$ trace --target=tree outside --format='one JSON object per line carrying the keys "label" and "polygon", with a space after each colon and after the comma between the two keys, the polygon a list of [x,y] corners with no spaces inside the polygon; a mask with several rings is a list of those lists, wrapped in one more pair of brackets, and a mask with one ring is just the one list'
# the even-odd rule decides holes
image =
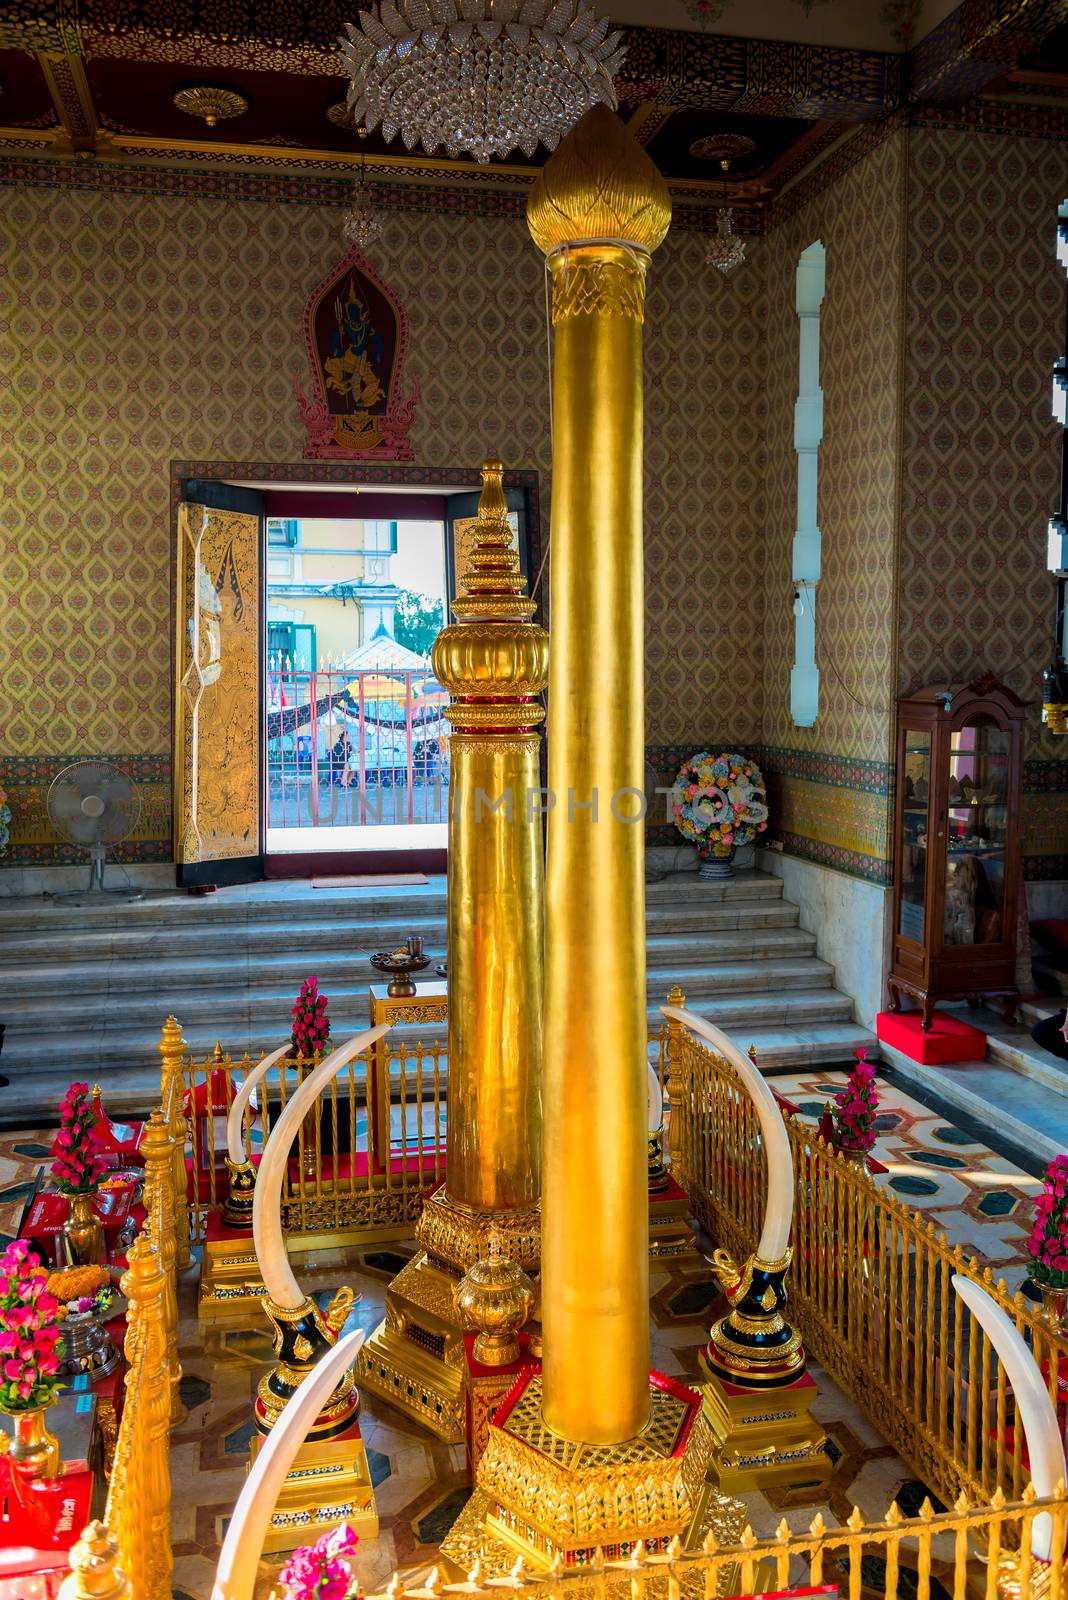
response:
{"label": "tree outside", "polygon": [[444,625],[444,609],[441,601],[413,591],[403,591],[397,604],[394,616],[394,637],[398,643],[424,657],[429,657],[434,641]]}

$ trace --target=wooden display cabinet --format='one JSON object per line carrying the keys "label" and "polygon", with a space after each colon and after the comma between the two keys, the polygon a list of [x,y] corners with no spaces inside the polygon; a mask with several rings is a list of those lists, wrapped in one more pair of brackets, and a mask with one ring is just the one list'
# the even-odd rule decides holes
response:
{"label": "wooden display cabinet", "polygon": [[1025,706],[1011,691],[988,675],[968,684],[924,689],[898,702],[892,959],[888,982],[890,1011],[901,1010],[901,994],[912,995],[922,1006],[922,1030],[929,1031],[936,1001],[1000,996],[1010,1020],[1018,997],[1015,979],[1023,729]]}

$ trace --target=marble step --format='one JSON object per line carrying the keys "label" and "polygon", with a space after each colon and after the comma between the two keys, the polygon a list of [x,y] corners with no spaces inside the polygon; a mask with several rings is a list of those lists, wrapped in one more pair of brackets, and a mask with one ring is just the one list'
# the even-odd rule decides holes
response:
{"label": "marble step", "polygon": [[[704,975],[725,991],[831,986],[833,968],[809,954],[815,939],[798,931],[796,938],[783,938],[776,929],[776,937],[744,942],[732,935],[722,935],[695,951],[693,939],[650,937],[647,946],[648,972],[685,986]],[[212,990],[214,1005],[227,1005],[234,993],[287,992],[294,998],[312,962],[304,946],[296,950],[231,949],[223,960],[203,951],[159,960],[153,965],[151,992],[157,1013],[161,1004],[173,1010],[182,1003],[178,996]],[[30,1017],[54,1021],[60,1002],[65,1012],[102,1000],[113,1006],[116,984],[122,980],[122,960],[65,963],[2,963],[0,969],[7,991],[18,999],[5,1013],[13,1029],[24,1027]],[[331,997],[365,987],[377,978],[365,955],[335,948],[314,953],[314,971],[322,991]]]}
{"label": "marble step", "polygon": [[[240,949],[263,953],[286,950],[311,955],[343,948],[359,960],[376,950],[394,946],[416,931],[424,936],[428,951],[443,953],[447,937],[444,909],[433,914],[403,920],[384,917],[294,925],[285,916],[257,920],[241,926],[208,923],[143,928],[95,929],[51,935],[40,930],[7,936],[0,927],[0,977],[15,967],[59,963],[112,962],[188,954],[232,954]],[[756,930],[796,928],[798,909],[786,902],[756,900],[696,908],[691,914],[670,909],[651,911],[646,921],[649,935],[675,937],[680,943],[735,930],[743,937]]]}
{"label": "marble step", "polygon": [[[65,1031],[94,1032],[107,1029],[119,1008],[124,1025],[158,1036],[164,995],[155,986],[135,995],[87,997],[58,1017],[55,1002],[36,996],[25,999],[8,1023],[3,1057],[4,1069],[32,1069],[35,1042],[47,1038],[49,1050],[57,1049]],[[690,1005],[716,1023],[787,1023],[792,1019],[843,1019],[851,1014],[851,1002],[828,986],[812,989],[777,987],[775,991],[721,993],[713,976],[691,970],[649,985],[650,1005],[665,999],[673,981],[679,981]],[[258,990],[246,986],[221,995],[205,988],[167,989],[164,1010],[178,1019],[187,1035],[208,1030],[230,1050],[242,1051],[251,1029],[260,1030],[280,1042],[290,1031],[294,988],[290,983],[283,988]],[[350,983],[329,989],[332,1032],[339,1037],[367,1025],[367,991],[365,982]]]}
{"label": "marble step", "polygon": [[[347,889],[312,889],[306,880],[282,880],[225,888],[202,898],[182,893],[147,894],[143,900],[73,905],[40,897],[0,900],[0,936],[42,930],[52,935],[65,928],[73,932],[135,927],[245,923],[282,915],[292,924],[342,920],[372,921],[384,917],[405,919],[428,913],[445,913],[445,880],[441,875],[430,878],[426,884]],[[695,873],[677,874],[645,884],[648,907],[702,907],[740,901],[781,901],[782,881],[772,875],[748,870],[723,883],[701,881]]]}
{"label": "marble step", "polygon": [[946,1065],[923,1065],[882,1042],[878,1047],[882,1058],[892,1066],[894,1081],[950,1116],[957,1111],[977,1124],[977,1137],[995,1130],[1011,1157],[1031,1171],[1037,1162],[1047,1163],[1068,1148],[1068,1096],[1063,1089],[1051,1095],[1049,1085],[1022,1075],[1013,1067],[991,1059]]}
{"label": "marble step", "polygon": [[[857,1047],[874,1045],[873,1035],[849,1021],[729,1030],[742,1048],[754,1047],[763,1070],[770,1075],[803,1066],[830,1065],[850,1062]],[[143,1034],[110,1032],[96,1068],[83,1064],[79,1069],[86,1078],[100,1077],[110,1114],[117,1117],[145,1116],[158,1102],[159,1072],[157,1064],[130,1066],[129,1062],[144,1058]],[[76,1071],[66,1056],[49,1055],[49,1060],[62,1059],[68,1064],[61,1068],[50,1067],[12,1077],[11,1083],[0,1091],[0,1128],[26,1128],[46,1126],[54,1122],[54,1110]],[[252,1057],[277,1043],[274,1039],[253,1040]],[[210,1048],[209,1040],[196,1041],[197,1054]]]}

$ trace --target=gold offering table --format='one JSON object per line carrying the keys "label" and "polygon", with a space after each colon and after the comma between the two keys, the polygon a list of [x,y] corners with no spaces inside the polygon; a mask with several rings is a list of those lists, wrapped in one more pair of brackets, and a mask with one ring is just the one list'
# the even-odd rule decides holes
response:
{"label": "gold offering table", "polygon": [[[448,985],[445,979],[414,981],[414,995],[391,995],[385,981],[369,985],[369,1019],[371,1027],[387,1022],[395,1024],[442,1023],[448,1020]],[[390,1156],[391,1134],[390,1122],[391,1108],[388,1048],[380,1041],[371,1046],[371,1105],[369,1109],[369,1127],[372,1160],[378,1170],[385,1170]]]}

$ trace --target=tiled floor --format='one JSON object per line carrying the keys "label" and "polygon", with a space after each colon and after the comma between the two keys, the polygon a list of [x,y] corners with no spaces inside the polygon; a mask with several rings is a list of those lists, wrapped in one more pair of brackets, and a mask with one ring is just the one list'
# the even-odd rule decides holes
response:
{"label": "tiled floor", "polygon": [[[271,1354],[265,1326],[202,1331],[195,1319],[195,1268],[183,1281],[181,1342],[186,1416],[173,1435],[175,1600],[208,1600],[220,1536],[244,1478],[255,1386]],[[890,1168],[881,1180],[944,1228],[951,1240],[1003,1269],[1013,1286],[1022,1279],[1021,1247],[1036,1181],[897,1089],[882,1084],[878,1155]],[[381,1523],[380,1537],[361,1546],[357,1564],[364,1591],[382,1587],[394,1569],[426,1567],[435,1560],[439,1541],[468,1497],[463,1448],[443,1446],[383,1402],[366,1395],[362,1415]],[[757,1533],[770,1533],[784,1515],[795,1528],[806,1526],[819,1509],[828,1521],[843,1522],[855,1502],[868,1518],[881,1517],[892,1498],[916,1508],[927,1491],[825,1373],[814,1370],[820,1393],[815,1409],[827,1432],[835,1471],[823,1490],[801,1490],[748,1496],[747,1509]],[[653,1264],[650,1279],[654,1363],[668,1374],[696,1380],[698,1352],[713,1314],[716,1292],[700,1255],[681,1262]],[[361,1293],[349,1324],[371,1330],[381,1318],[387,1283],[413,1247],[392,1245],[359,1251],[348,1268],[297,1269],[302,1284],[314,1293],[348,1281]],[[50,1135],[31,1132],[0,1137],[0,1233],[14,1233],[40,1170]],[[844,1075],[810,1070],[775,1079],[775,1087],[815,1118]],[[264,1563],[262,1593],[267,1596],[275,1564]]]}

